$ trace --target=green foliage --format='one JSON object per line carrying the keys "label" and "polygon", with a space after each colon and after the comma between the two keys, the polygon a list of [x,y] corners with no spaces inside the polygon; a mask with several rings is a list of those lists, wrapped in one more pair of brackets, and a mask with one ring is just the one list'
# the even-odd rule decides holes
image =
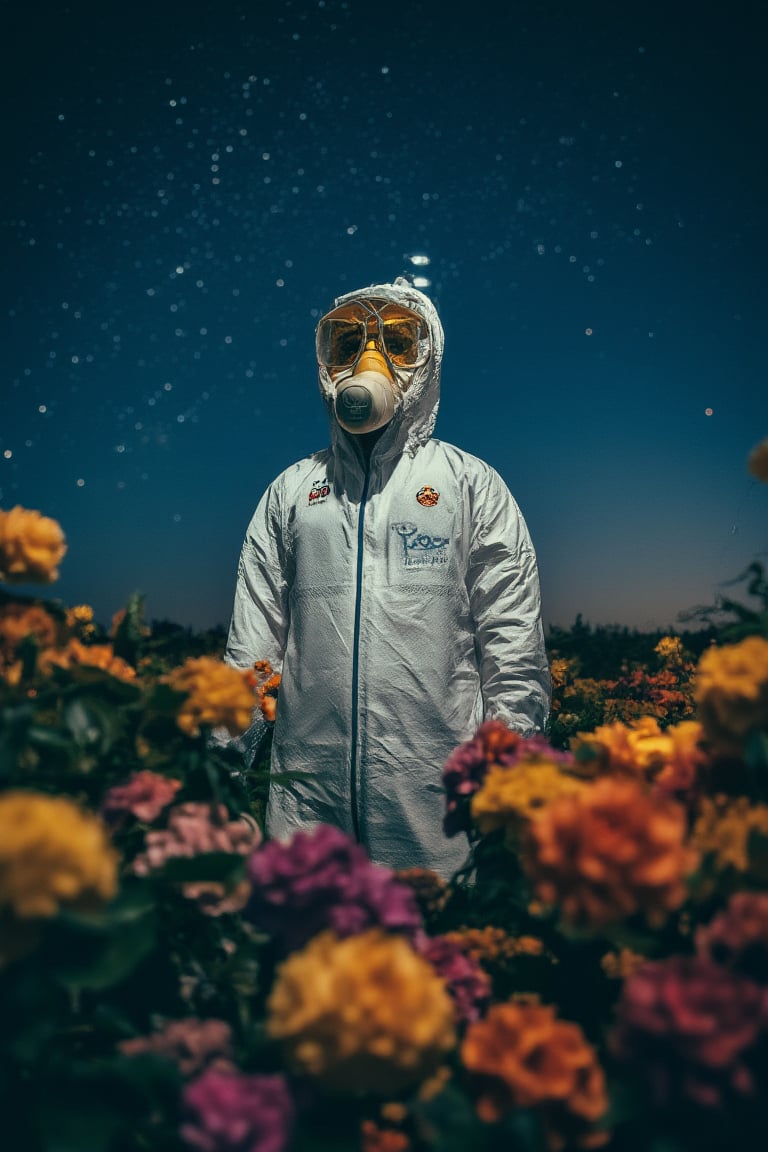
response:
{"label": "green foliage", "polygon": [[716,634],[719,643],[735,643],[748,636],[755,635],[768,638],[768,582],[764,565],[754,560],[743,572],[733,579],[724,583],[725,588],[746,584],[746,595],[758,603],[751,605],[718,592],[714,604],[709,606],[697,606],[681,614],[681,620],[690,621],[695,620],[707,625],[712,632]]}

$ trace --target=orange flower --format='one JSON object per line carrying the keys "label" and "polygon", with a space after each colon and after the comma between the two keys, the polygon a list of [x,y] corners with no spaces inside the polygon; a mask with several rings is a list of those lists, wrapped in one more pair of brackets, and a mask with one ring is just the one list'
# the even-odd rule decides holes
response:
{"label": "orange flower", "polygon": [[255,703],[253,670],[232,668],[215,657],[203,656],[190,659],[161,679],[173,689],[188,694],[177,715],[177,724],[188,736],[200,735],[201,726],[226,728],[233,737],[244,731],[251,724]]}
{"label": "orange flower", "polygon": [[274,722],[276,715],[277,695],[281,680],[280,674],[274,672],[269,660],[259,660],[254,663],[252,671],[252,683],[256,690],[259,706],[265,719],[270,722]]}
{"label": "orange flower", "polygon": [[136,677],[136,671],[121,658],[115,656],[112,645],[86,645],[77,639],[72,637],[63,650],[47,649],[40,655],[40,666],[42,671],[49,672],[53,666],[68,669],[81,666],[100,669],[123,681],[133,681]]}
{"label": "orange flower", "polygon": [[37,604],[11,603],[0,607],[0,663],[5,656],[9,661],[27,635],[33,637],[40,647],[46,647],[54,644],[57,632],[56,622],[45,609]]}
{"label": "orange flower", "polygon": [[566,683],[571,675],[573,662],[565,658],[557,658],[552,660],[550,667],[552,686],[555,690],[562,688]]}
{"label": "orange flower", "polygon": [[[600,726],[590,733],[579,733],[570,743],[577,756],[590,753],[599,771],[645,778],[659,786],[665,792],[689,790],[694,784],[707,757],[700,745],[704,737],[701,725],[694,721],[684,721],[662,731],[656,718],[643,716],[628,725],[620,722]],[[587,757],[584,762],[588,765],[593,762]]]}
{"label": "orange flower", "polygon": [[66,617],[66,626],[71,634],[82,640],[88,640],[94,636],[96,631],[93,608],[88,605],[84,604],[75,606],[67,610]]}
{"label": "orange flower", "polygon": [[757,444],[752,450],[749,455],[747,465],[749,472],[756,478],[764,482],[768,483],[768,437]]}
{"label": "orange flower", "polygon": [[398,881],[408,885],[414,893],[421,914],[427,920],[435,917],[443,911],[449,900],[450,893],[448,883],[432,870],[418,867],[398,870],[396,877]]}
{"label": "orange flower", "polygon": [[544,954],[544,945],[540,939],[530,936],[511,937],[504,929],[488,925],[482,928],[462,928],[445,934],[446,938],[458,943],[466,953],[480,962],[491,962],[513,958],[519,955],[539,956]]}
{"label": "orange flower", "polygon": [[646,963],[648,958],[625,947],[616,952],[606,953],[601,960],[601,968],[608,978],[625,980]]}
{"label": "orange flower", "polygon": [[515,1108],[537,1108],[542,1115],[549,1148],[556,1151],[568,1144],[581,1148],[594,1147],[609,1140],[609,1132],[597,1132],[593,1126],[604,1114],[608,1105],[604,1074],[592,1046],[587,1043],[580,1027],[574,1023],[556,1019],[554,1006],[510,1001],[492,1006],[484,1019],[470,1025],[461,1046],[461,1060],[476,1087],[476,1110],[481,1119],[493,1123]]}
{"label": "orange flower", "polygon": [[410,1141],[406,1134],[392,1129],[380,1127],[370,1120],[364,1120],[360,1129],[362,1138],[361,1144],[362,1152],[408,1152],[411,1146]]}
{"label": "orange flower", "polygon": [[6,512],[0,509],[0,580],[10,583],[50,583],[58,578],[57,566],[65,554],[67,548],[64,535],[60,526],[55,520],[43,516],[38,512],[17,506]]}
{"label": "orange flower", "polygon": [[529,826],[524,866],[535,886],[536,895],[547,904],[559,904],[565,921],[599,928],[642,912],[652,926],[658,926],[686,899],[685,875],[694,868],[699,855],[685,844],[686,822],[684,809],[671,799],[649,797],[634,780],[603,778],[579,796],[555,801]]}
{"label": "orange flower", "polygon": [[768,728],[768,640],[758,636],[750,636],[736,644],[710,648],[702,654],[699,662],[696,689],[696,699],[704,732],[716,747],[725,751],[738,753],[750,732]]}

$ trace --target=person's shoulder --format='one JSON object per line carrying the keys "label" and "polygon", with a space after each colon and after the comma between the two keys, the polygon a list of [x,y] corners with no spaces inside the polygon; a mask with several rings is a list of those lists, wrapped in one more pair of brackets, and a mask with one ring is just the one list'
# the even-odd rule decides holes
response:
{"label": "person's shoulder", "polygon": [[489,463],[477,456],[452,444],[433,437],[430,441],[433,451],[461,471],[466,476],[475,476],[478,480],[489,482],[493,480],[503,481],[499,473]]}
{"label": "person's shoulder", "polygon": [[267,491],[282,494],[286,489],[290,489],[293,485],[299,483],[319,467],[327,466],[331,456],[330,449],[324,449],[315,452],[293,463],[278,474],[268,487]]}
{"label": "person's shoulder", "polygon": [[509,506],[519,516],[520,509],[506,481],[499,471],[486,461],[467,451],[449,443],[434,438],[429,442],[434,446],[434,451],[440,455],[453,474],[461,477],[467,497],[472,503],[483,503],[489,500],[492,504]]}

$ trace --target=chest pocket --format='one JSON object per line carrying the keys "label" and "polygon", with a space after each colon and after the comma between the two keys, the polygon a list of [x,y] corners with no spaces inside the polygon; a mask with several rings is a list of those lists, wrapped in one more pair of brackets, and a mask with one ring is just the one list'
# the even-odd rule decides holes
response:
{"label": "chest pocket", "polygon": [[447,507],[415,507],[409,502],[406,508],[394,506],[387,517],[386,541],[388,578],[391,585],[410,586],[455,585],[462,580],[461,534],[457,516]]}
{"label": "chest pocket", "polygon": [[288,533],[293,560],[294,586],[296,591],[327,591],[351,581],[353,573],[353,527],[350,523],[349,510],[335,494],[331,486],[324,480],[316,483],[310,482],[288,515]]}

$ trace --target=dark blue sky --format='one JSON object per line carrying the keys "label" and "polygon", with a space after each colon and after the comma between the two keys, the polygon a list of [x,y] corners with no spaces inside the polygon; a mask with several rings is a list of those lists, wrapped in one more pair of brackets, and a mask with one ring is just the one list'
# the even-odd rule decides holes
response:
{"label": "dark blue sky", "polygon": [[61,521],[71,546],[54,593],[69,603],[90,602],[105,622],[134,589],[146,592],[148,616],[201,626],[228,621],[243,532],[262,490],[279,471],[328,440],[314,364],[314,325],[337,293],[411,272],[426,277],[447,333],[438,435],[493,463],[518,499],[538,552],[546,621],[665,626],[768,548],[768,491],[746,473],[746,453],[768,430],[764,335],[766,307],[765,18],[761,3],[575,4],[545,0],[469,5],[451,15],[447,3],[258,2],[98,4],[49,2],[16,6],[4,16],[4,158],[0,217],[2,378],[0,505],[35,507]]}

